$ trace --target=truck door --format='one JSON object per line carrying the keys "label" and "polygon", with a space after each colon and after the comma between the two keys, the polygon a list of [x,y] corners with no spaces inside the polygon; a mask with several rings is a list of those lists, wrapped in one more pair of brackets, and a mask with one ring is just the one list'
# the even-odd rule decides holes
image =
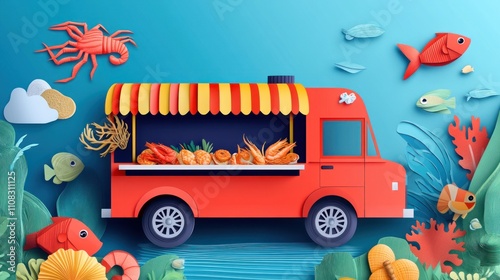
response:
{"label": "truck door", "polygon": [[321,135],[320,142],[321,148],[320,163],[320,183],[321,187],[364,187],[365,174],[365,124],[363,119],[321,119]]}

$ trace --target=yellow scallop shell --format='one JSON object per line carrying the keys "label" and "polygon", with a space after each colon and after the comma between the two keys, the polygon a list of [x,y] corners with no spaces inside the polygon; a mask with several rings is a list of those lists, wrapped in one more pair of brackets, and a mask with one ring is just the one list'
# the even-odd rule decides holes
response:
{"label": "yellow scallop shell", "polygon": [[106,276],[105,267],[100,264],[95,257],[90,257],[85,251],[81,250],[79,251],[59,249],[58,251],[50,255],[46,261],[42,263],[38,277],[39,280],[107,280]]}
{"label": "yellow scallop shell", "polygon": [[370,270],[372,273],[377,270],[382,268],[383,270],[384,266],[383,264],[385,260],[386,261],[392,262],[395,261],[395,257],[394,253],[390,247],[384,244],[377,244],[369,250],[368,255],[368,259]]}

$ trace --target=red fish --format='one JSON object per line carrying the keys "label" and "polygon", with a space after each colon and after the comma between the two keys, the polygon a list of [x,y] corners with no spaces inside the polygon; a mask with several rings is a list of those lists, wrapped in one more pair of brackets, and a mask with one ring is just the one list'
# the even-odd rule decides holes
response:
{"label": "red fish", "polygon": [[409,77],[423,64],[431,66],[440,66],[448,64],[460,57],[468,48],[471,42],[470,38],[458,34],[448,33],[436,33],[436,37],[427,43],[427,44],[420,54],[415,48],[408,45],[398,44],[397,45],[402,52],[410,61],[408,66],[404,75],[404,80]]}
{"label": "red fish", "polygon": [[443,214],[451,210],[454,214],[453,221],[457,220],[460,215],[464,219],[468,213],[474,209],[476,203],[476,199],[474,194],[470,192],[463,189],[458,188],[455,184],[447,184],[443,189],[440,195],[438,200],[437,207],[438,211]]}
{"label": "red fish", "polygon": [[102,245],[102,243],[97,237],[85,224],[78,220],[73,218],[57,217],[52,218],[53,223],[37,232],[32,233],[27,235],[25,243],[24,250],[28,250],[37,247],[39,247],[49,254],[56,252],[59,248],[78,250],[84,250],[91,256],[98,252]]}

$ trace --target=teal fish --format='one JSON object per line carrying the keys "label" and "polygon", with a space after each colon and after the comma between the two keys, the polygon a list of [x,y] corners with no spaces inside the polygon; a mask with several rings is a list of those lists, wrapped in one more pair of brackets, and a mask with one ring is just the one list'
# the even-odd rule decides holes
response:
{"label": "teal fish", "polygon": [[468,102],[471,98],[480,99],[485,98],[493,96],[498,96],[499,94],[495,91],[491,89],[478,89],[470,91],[467,95],[467,100]]}
{"label": "teal fish", "polygon": [[373,24],[361,24],[353,27],[349,29],[342,29],[342,33],[346,34],[345,35],[345,39],[348,40],[352,40],[355,38],[368,38],[381,36],[385,31],[385,30],[378,26]]}
{"label": "teal fish", "polygon": [[84,165],[80,159],[71,153],[62,152],[54,155],[51,160],[52,168],[45,164],[44,167],[44,176],[46,181],[48,181],[52,178],[54,178],[53,181],[56,184],[60,184],[63,182],[69,182],[75,179],[84,169]]}
{"label": "teal fish", "polygon": [[451,95],[451,91],[447,89],[438,89],[427,93],[420,97],[416,104],[416,106],[425,110],[429,112],[437,113],[450,114],[451,112],[449,108],[455,108],[456,103],[455,98],[446,99]]}

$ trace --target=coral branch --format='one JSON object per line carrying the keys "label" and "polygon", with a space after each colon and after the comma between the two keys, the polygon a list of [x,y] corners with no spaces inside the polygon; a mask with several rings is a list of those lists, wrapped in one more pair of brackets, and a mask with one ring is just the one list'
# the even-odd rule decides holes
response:
{"label": "coral branch", "polygon": [[480,118],[471,117],[471,127],[467,128],[464,126],[460,128],[460,121],[458,117],[454,115],[454,120],[456,124],[450,123],[448,129],[449,135],[455,139],[451,141],[456,147],[455,152],[463,159],[459,160],[459,165],[463,168],[470,171],[467,175],[467,179],[471,180],[479,162],[489,141],[488,134],[485,127],[480,128]]}
{"label": "coral branch", "polygon": [[[445,262],[449,262],[456,266],[462,265],[462,260],[455,254],[451,253],[451,251],[465,251],[464,242],[457,243],[456,239],[465,235],[467,232],[456,228],[456,223],[450,223],[446,232],[444,224],[437,224],[436,220],[430,219],[430,228],[427,228],[425,223],[416,222],[416,225],[411,226],[412,230],[410,234],[406,234],[406,238],[410,245],[411,250],[426,267],[436,267],[439,263],[443,272],[451,273],[452,267],[445,265]],[[414,245],[418,243],[418,248]]]}

